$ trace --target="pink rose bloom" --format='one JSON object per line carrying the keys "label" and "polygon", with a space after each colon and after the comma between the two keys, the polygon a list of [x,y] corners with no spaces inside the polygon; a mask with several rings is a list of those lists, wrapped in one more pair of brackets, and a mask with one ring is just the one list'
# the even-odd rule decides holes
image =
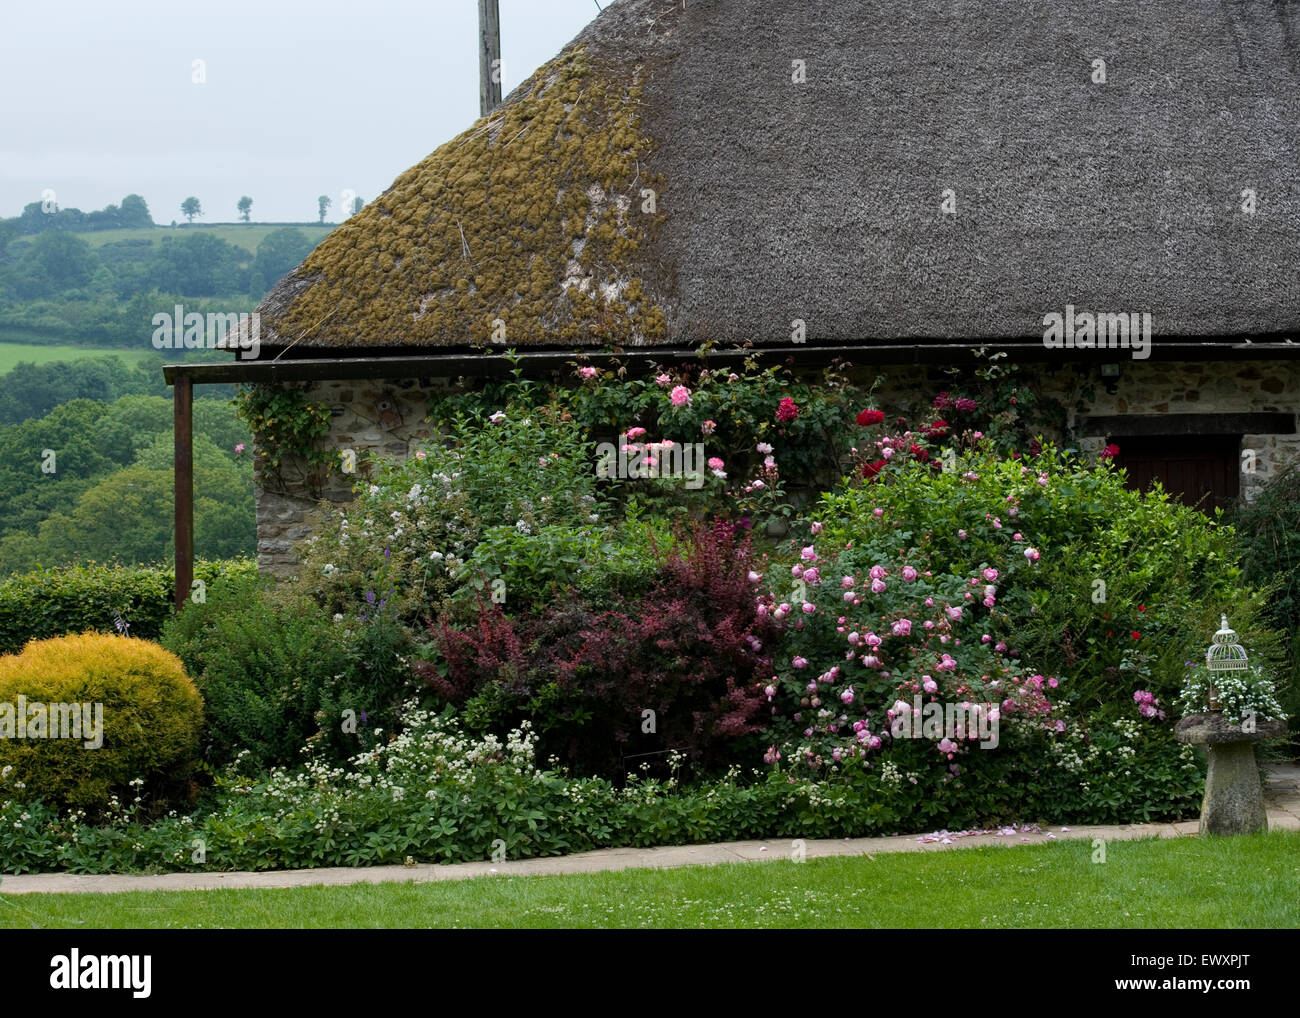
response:
{"label": "pink rose bloom", "polygon": [[958,529],[957,534],[958,538],[962,540],[967,540],[967,533],[962,529]]}
{"label": "pink rose bloom", "polygon": [[878,748],[881,744],[881,739],[877,736],[872,735],[867,742],[868,747],[873,749]]}
{"label": "pink rose bloom", "polygon": [[681,407],[690,405],[691,399],[691,394],[689,389],[680,385],[673,388],[670,395],[670,399],[673,406]]}
{"label": "pink rose bloom", "polygon": [[[234,450],[236,454],[242,454],[245,449],[245,443],[239,443],[235,445]],[[421,457],[421,454],[417,452],[417,457]]]}
{"label": "pink rose bloom", "polygon": [[1002,641],[998,641],[994,647],[995,651],[999,653],[1003,653],[1007,651],[1007,644]]}
{"label": "pink rose bloom", "polygon": [[1056,678],[1050,678],[1047,683],[1050,688],[1057,688],[1059,684],[1059,680]]}
{"label": "pink rose bloom", "polygon": [[886,578],[887,574],[886,570],[881,565],[875,565],[870,568],[869,574],[872,579],[882,579]]}
{"label": "pink rose bloom", "polygon": [[879,517],[883,516],[883,508],[876,508],[872,511],[874,516]]}
{"label": "pink rose bloom", "polygon": [[901,619],[894,622],[892,626],[892,631],[895,636],[906,636],[910,635],[911,629],[911,621],[907,619]]}
{"label": "pink rose bloom", "polygon": [[810,528],[811,532],[814,536],[820,534],[823,528],[823,523],[814,521],[816,522],[811,523]]}
{"label": "pink rose bloom", "polygon": [[933,621],[927,620],[923,623],[923,627],[927,630],[932,630],[936,624]]}
{"label": "pink rose bloom", "polygon": [[821,580],[819,570],[815,567],[810,567],[803,571],[803,578],[807,583],[814,584],[819,584]]}
{"label": "pink rose bloom", "polygon": [[882,593],[887,589],[887,585],[882,581],[878,579],[872,581],[871,588],[872,592],[876,594]]}
{"label": "pink rose bloom", "polygon": [[861,642],[861,637],[859,633],[855,631],[849,633],[846,639],[849,644],[856,646]]}
{"label": "pink rose bloom", "polygon": [[802,611],[806,614],[813,614],[816,610],[816,606],[811,602],[803,602]]}
{"label": "pink rose bloom", "polygon": [[909,582],[915,580],[918,575],[917,571],[909,565],[908,566],[904,566],[901,572],[902,579]]}
{"label": "pink rose bloom", "polygon": [[594,377],[599,373],[597,368],[588,366],[580,368],[579,371],[580,376],[584,379],[590,379]]}
{"label": "pink rose bloom", "polygon": [[793,578],[798,579],[803,575],[803,566],[797,563],[791,567],[791,574]]}
{"label": "pink rose bloom", "polygon": [[712,470],[722,470],[725,465],[723,460],[717,457],[713,457],[707,460],[707,466]]}
{"label": "pink rose bloom", "polygon": [[716,422],[711,420],[707,420],[702,423],[701,428],[703,435],[709,435],[713,434],[716,428]]}
{"label": "pink rose bloom", "polygon": [[957,751],[958,746],[946,737],[938,743],[938,751],[946,755],[950,756]]}
{"label": "pink rose bloom", "polygon": [[752,482],[751,487],[756,490],[761,490],[765,488],[765,483],[761,480],[756,480]]}
{"label": "pink rose bloom", "polygon": [[815,561],[818,557],[815,551],[815,546],[810,545],[801,549],[801,557],[806,561]]}
{"label": "pink rose bloom", "polygon": [[863,640],[866,645],[872,648],[879,647],[883,641],[879,636],[873,633],[868,633]]}
{"label": "pink rose bloom", "polygon": [[985,568],[982,574],[985,580],[990,581],[990,582],[996,580],[998,576],[998,571],[993,568]]}
{"label": "pink rose bloom", "polygon": [[947,671],[955,671],[957,662],[946,653],[944,653],[940,662],[936,667],[936,670]]}
{"label": "pink rose bloom", "polygon": [[852,589],[844,592],[842,600],[847,603],[851,603],[855,601],[856,596]]}
{"label": "pink rose bloom", "polygon": [[841,584],[842,588],[852,588],[855,584],[854,577],[845,575],[842,579]]}
{"label": "pink rose bloom", "polygon": [[922,678],[922,686],[925,692],[933,694],[938,691],[938,686],[934,679],[928,675],[924,675]]}
{"label": "pink rose bloom", "polygon": [[846,705],[854,702],[854,693],[852,688],[846,688],[840,695],[841,701]]}
{"label": "pink rose bloom", "polygon": [[[799,669],[805,668],[808,663],[806,659],[796,655],[792,660],[792,667]],[[815,690],[815,685],[813,687]]]}
{"label": "pink rose bloom", "polygon": [[775,746],[771,746],[764,754],[764,762],[771,764],[777,762],[782,756]]}
{"label": "pink rose bloom", "polygon": [[659,386],[664,387],[668,386],[671,382],[671,378],[666,374],[661,374],[656,377],[655,381]]}
{"label": "pink rose bloom", "polygon": [[1033,547],[1025,549],[1024,554],[1027,560],[1032,563],[1038,561],[1041,557],[1040,552]]}
{"label": "pink rose bloom", "polygon": [[770,684],[765,688],[764,693],[770,701],[774,696],[776,691],[775,685]]}
{"label": "pink rose bloom", "polygon": [[988,634],[983,634],[981,637],[981,642],[985,644],[992,642],[992,637]]}
{"label": "pink rose bloom", "polygon": [[959,620],[962,618],[963,610],[960,606],[950,606],[945,609],[946,613],[951,620]]}
{"label": "pink rose bloom", "polygon": [[631,440],[634,440],[646,434],[646,429],[642,427],[633,427],[626,432],[626,437]]}
{"label": "pink rose bloom", "polygon": [[761,575],[752,570],[747,573],[747,579],[752,583],[758,583],[761,579]]}
{"label": "pink rose bloom", "polygon": [[773,451],[773,447],[767,443],[760,443],[755,447],[760,454],[771,454]]}
{"label": "pink rose bloom", "polygon": [[1015,532],[1013,535],[1013,540],[1018,542],[1023,540],[1023,535],[1019,532]]}

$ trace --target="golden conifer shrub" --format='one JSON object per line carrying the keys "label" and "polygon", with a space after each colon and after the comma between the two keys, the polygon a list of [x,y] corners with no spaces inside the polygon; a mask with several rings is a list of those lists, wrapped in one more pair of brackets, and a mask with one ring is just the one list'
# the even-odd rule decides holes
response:
{"label": "golden conifer shrub", "polygon": [[114,794],[128,808],[139,795],[147,805],[161,806],[185,795],[198,755],[203,716],[203,700],[177,657],[152,641],[113,635],[87,633],[29,642],[19,654],[0,656],[0,800],[42,801],[51,806],[79,808],[93,814],[104,811]]}

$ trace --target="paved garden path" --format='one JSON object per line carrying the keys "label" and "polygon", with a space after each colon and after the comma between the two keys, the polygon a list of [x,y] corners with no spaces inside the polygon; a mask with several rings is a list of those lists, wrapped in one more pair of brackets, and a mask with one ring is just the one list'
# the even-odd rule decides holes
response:
{"label": "paved garden path", "polygon": [[[797,844],[783,838],[692,846],[605,849],[573,855],[512,861],[316,869],[267,872],[181,873],[142,876],[120,875],[85,876],[62,873],[7,876],[0,879],[0,894],[92,892],[109,893],[137,890],[205,890],[227,888],[283,888],[316,885],[451,880],[493,875],[532,875],[595,872],[639,867],[660,868],[790,858]],[[808,840],[802,843],[806,858],[870,855],[884,852],[936,851],[977,845],[1041,843],[1050,840],[1078,839],[1112,841],[1152,837],[1196,836],[1198,821],[1172,823],[1016,829],[1011,827],[985,832],[938,832],[933,834],[834,840]],[[1264,789],[1270,830],[1300,830],[1300,765],[1270,764]]]}

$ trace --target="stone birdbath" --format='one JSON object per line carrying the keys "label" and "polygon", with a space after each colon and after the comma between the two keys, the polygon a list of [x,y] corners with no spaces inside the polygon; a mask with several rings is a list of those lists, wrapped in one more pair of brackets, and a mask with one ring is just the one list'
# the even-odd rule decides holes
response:
{"label": "stone birdbath", "polygon": [[1209,762],[1199,828],[1200,834],[1233,835],[1267,831],[1267,820],[1260,778],[1253,745],[1258,740],[1286,736],[1286,722],[1279,720],[1256,720],[1252,731],[1243,731],[1243,725],[1229,722],[1220,711],[1187,715],[1175,725],[1175,737],[1178,741],[1204,747]]}

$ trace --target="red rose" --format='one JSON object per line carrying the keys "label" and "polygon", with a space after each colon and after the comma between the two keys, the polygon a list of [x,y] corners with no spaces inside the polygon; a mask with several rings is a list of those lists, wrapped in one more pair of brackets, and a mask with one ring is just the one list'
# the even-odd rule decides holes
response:
{"label": "red rose", "polygon": [[798,417],[799,409],[792,398],[787,397],[780,400],[776,414],[777,421],[784,423],[793,420]]}
{"label": "red rose", "polygon": [[929,454],[924,448],[917,444],[912,443],[909,450],[916,459],[923,463],[929,460]]}
{"label": "red rose", "polygon": [[857,423],[862,426],[868,426],[878,424],[884,421],[885,416],[882,411],[874,409],[865,409],[857,415]]}
{"label": "red rose", "polygon": [[971,412],[977,409],[977,402],[968,398],[958,398],[954,404],[956,409],[963,412]]}
{"label": "red rose", "polygon": [[873,481],[887,465],[887,461],[883,459],[879,459],[863,466],[862,471],[863,477]]}
{"label": "red rose", "polygon": [[1131,638],[1134,640],[1139,640],[1141,635],[1139,631],[1131,631]]}
{"label": "red rose", "polygon": [[948,392],[944,391],[939,393],[937,397],[933,400],[932,406],[936,409],[944,410],[950,408],[953,404]]}
{"label": "red rose", "polygon": [[1112,458],[1118,454],[1120,450],[1118,446],[1114,444],[1108,444],[1100,455],[1100,459],[1104,461]]}

